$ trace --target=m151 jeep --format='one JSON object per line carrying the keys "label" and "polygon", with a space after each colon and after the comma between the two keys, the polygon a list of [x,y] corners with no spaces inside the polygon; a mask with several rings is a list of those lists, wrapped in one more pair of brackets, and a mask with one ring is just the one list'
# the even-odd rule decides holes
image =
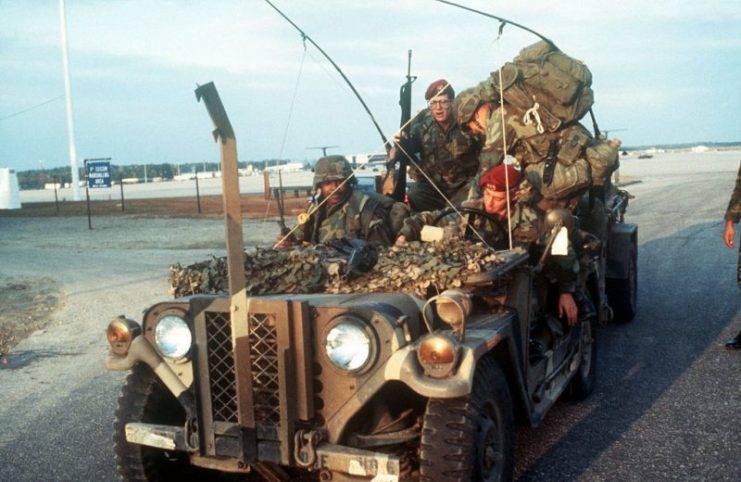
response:
{"label": "m151 jeep", "polygon": [[[579,401],[592,392],[596,377],[595,326],[612,316],[605,294],[606,273],[615,274],[612,284],[621,303],[621,315],[634,310],[636,227],[622,223],[625,196],[617,195],[608,246],[593,242],[582,257],[585,290],[597,308],[570,329],[551,316],[540,298],[537,276],[526,251],[519,249],[497,251],[497,263],[466,280],[462,286],[426,299],[403,293],[373,293],[246,296],[243,288],[241,224],[236,183],[236,146],[232,130],[212,83],[195,91],[204,99],[221,141],[230,289],[230,296],[199,295],[156,304],[146,311],[141,324],[123,317],[114,318],[107,330],[110,349],[106,365],[111,370],[130,370],[118,402],[114,438],[117,469],[125,480],[177,480],[232,476],[274,481],[294,480],[377,481],[414,480],[444,481],[509,480],[513,473],[514,422],[536,426],[564,392]],[[551,221],[565,224],[567,215]]]}

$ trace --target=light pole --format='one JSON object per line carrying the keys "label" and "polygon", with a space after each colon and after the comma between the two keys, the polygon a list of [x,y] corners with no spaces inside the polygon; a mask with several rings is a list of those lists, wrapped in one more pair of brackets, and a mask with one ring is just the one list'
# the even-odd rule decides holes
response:
{"label": "light pole", "polygon": [[72,183],[73,200],[80,201],[79,174],[77,163],[77,155],[75,141],[75,136],[73,119],[71,85],[70,81],[67,38],[67,30],[65,8],[65,4],[64,0],[60,0],[60,24],[64,74],[65,92],[68,136]]}

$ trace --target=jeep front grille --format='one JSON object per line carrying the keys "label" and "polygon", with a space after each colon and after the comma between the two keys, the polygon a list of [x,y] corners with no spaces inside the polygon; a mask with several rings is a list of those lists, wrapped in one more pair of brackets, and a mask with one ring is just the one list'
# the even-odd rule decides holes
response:
{"label": "jeep front grille", "polygon": [[207,343],[208,359],[208,367],[212,404],[213,420],[234,423],[238,422],[237,396],[230,320],[228,313],[216,312],[206,312],[206,328],[208,339]]}
{"label": "jeep front grille", "polygon": [[[204,298],[193,298],[191,309],[195,312],[196,358],[194,365],[200,417],[198,425],[205,455],[230,456],[249,453],[254,449],[259,460],[287,464],[293,453],[293,436],[297,423],[310,424],[315,418],[312,354],[312,314],[307,303],[256,297],[250,299],[246,316],[233,327],[227,298]],[[235,347],[233,328],[238,331]]]}
{"label": "jeep front grille", "polygon": [[259,314],[251,313],[249,317],[249,334],[252,374],[253,402],[254,406],[255,420],[259,423],[276,426],[280,424],[279,370],[278,363],[277,335],[275,327],[275,316],[271,314]]}

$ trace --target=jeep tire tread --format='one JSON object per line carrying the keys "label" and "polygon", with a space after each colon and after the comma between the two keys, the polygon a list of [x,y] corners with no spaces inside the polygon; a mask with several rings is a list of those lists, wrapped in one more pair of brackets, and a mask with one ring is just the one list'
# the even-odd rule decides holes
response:
{"label": "jeep tire tread", "polygon": [[479,362],[475,373],[473,391],[468,397],[453,399],[429,399],[424,417],[420,448],[420,481],[461,482],[511,480],[513,474],[514,444],[513,407],[506,379],[498,365],[490,358],[484,357]]}
{"label": "jeep tire tread", "polygon": [[135,444],[127,443],[125,436],[125,425],[130,422],[138,422],[177,425],[184,426],[185,412],[175,398],[153,373],[149,366],[140,363],[135,365],[127,377],[118,400],[113,437],[116,466],[118,472],[124,481],[140,481],[145,482],[201,480],[208,479],[208,473],[218,476],[218,472],[211,471],[191,466],[186,454]]}

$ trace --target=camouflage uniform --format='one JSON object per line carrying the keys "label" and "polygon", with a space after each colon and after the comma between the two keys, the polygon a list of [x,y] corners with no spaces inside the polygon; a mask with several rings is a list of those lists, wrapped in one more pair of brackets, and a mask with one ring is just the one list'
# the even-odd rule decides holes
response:
{"label": "camouflage uniform", "polygon": [[391,198],[372,192],[366,192],[353,189],[356,182],[349,161],[342,155],[333,155],[320,158],[315,165],[313,185],[321,194],[323,185],[328,182],[345,183],[345,189],[340,200],[329,208],[321,195],[316,204],[320,206],[295,234],[296,240],[314,243],[322,243],[343,238],[363,239],[372,243],[387,245],[392,244],[396,233],[401,227],[403,220],[408,214],[408,208],[402,203],[396,202]]}
{"label": "camouflage uniform", "polygon": [[[512,207],[512,234],[515,245],[524,247],[529,250],[533,264],[537,263],[551,235],[544,223],[545,215],[535,208],[524,202],[517,202]],[[576,289],[579,266],[578,259],[571,241],[567,255],[549,255],[546,259],[543,270],[543,274],[548,281],[557,284],[559,293],[569,292],[573,293]],[[418,213],[406,219],[399,233],[405,237],[407,241],[419,240],[421,231],[424,226],[432,224],[445,210]],[[437,222],[435,226],[449,229],[462,236],[468,223],[468,214],[461,216],[454,212],[443,217]],[[493,232],[492,226],[484,220],[477,228],[487,242],[492,236]],[[484,210],[484,204],[482,198],[465,201],[461,206]],[[502,219],[502,227],[507,228],[507,221]]]}
{"label": "camouflage uniform", "polygon": [[313,243],[324,243],[335,239],[346,238],[356,238],[384,245],[391,245],[394,239],[395,231],[392,226],[402,224],[397,218],[403,214],[404,209],[400,209],[394,201],[387,197],[376,193],[359,191],[349,187],[342,201],[328,209],[324,203],[297,232],[297,241],[305,241]]}
{"label": "camouflage uniform", "polygon": [[[502,116],[502,108],[499,107],[491,111],[486,127],[485,141],[479,154],[480,172],[485,172],[490,168],[500,164],[503,160],[506,153],[513,153],[516,147],[515,144],[522,139],[539,135],[535,125],[525,125],[521,120],[520,116],[508,113],[506,107],[504,111],[504,123],[505,129],[502,128],[503,121]],[[503,151],[506,143],[507,152]]]}
{"label": "camouflage uniform", "polygon": [[[741,218],[741,165],[740,165],[734,190],[728,205],[724,218],[727,221],[731,221],[735,224],[737,224]],[[741,286],[741,243],[739,243],[739,250],[738,269],[737,280],[740,288]]]}
{"label": "camouflage uniform", "polygon": [[[433,119],[429,109],[424,109],[411,124],[409,139],[401,145],[405,151],[414,157],[415,161],[446,197],[456,204],[468,198],[469,183],[478,171],[478,143],[474,137],[462,131],[459,125],[451,118],[451,125],[445,130]],[[424,176],[410,163],[411,169],[410,176],[417,182],[410,189],[410,203],[413,211],[428,211],[446,207],[445,201]]]}

